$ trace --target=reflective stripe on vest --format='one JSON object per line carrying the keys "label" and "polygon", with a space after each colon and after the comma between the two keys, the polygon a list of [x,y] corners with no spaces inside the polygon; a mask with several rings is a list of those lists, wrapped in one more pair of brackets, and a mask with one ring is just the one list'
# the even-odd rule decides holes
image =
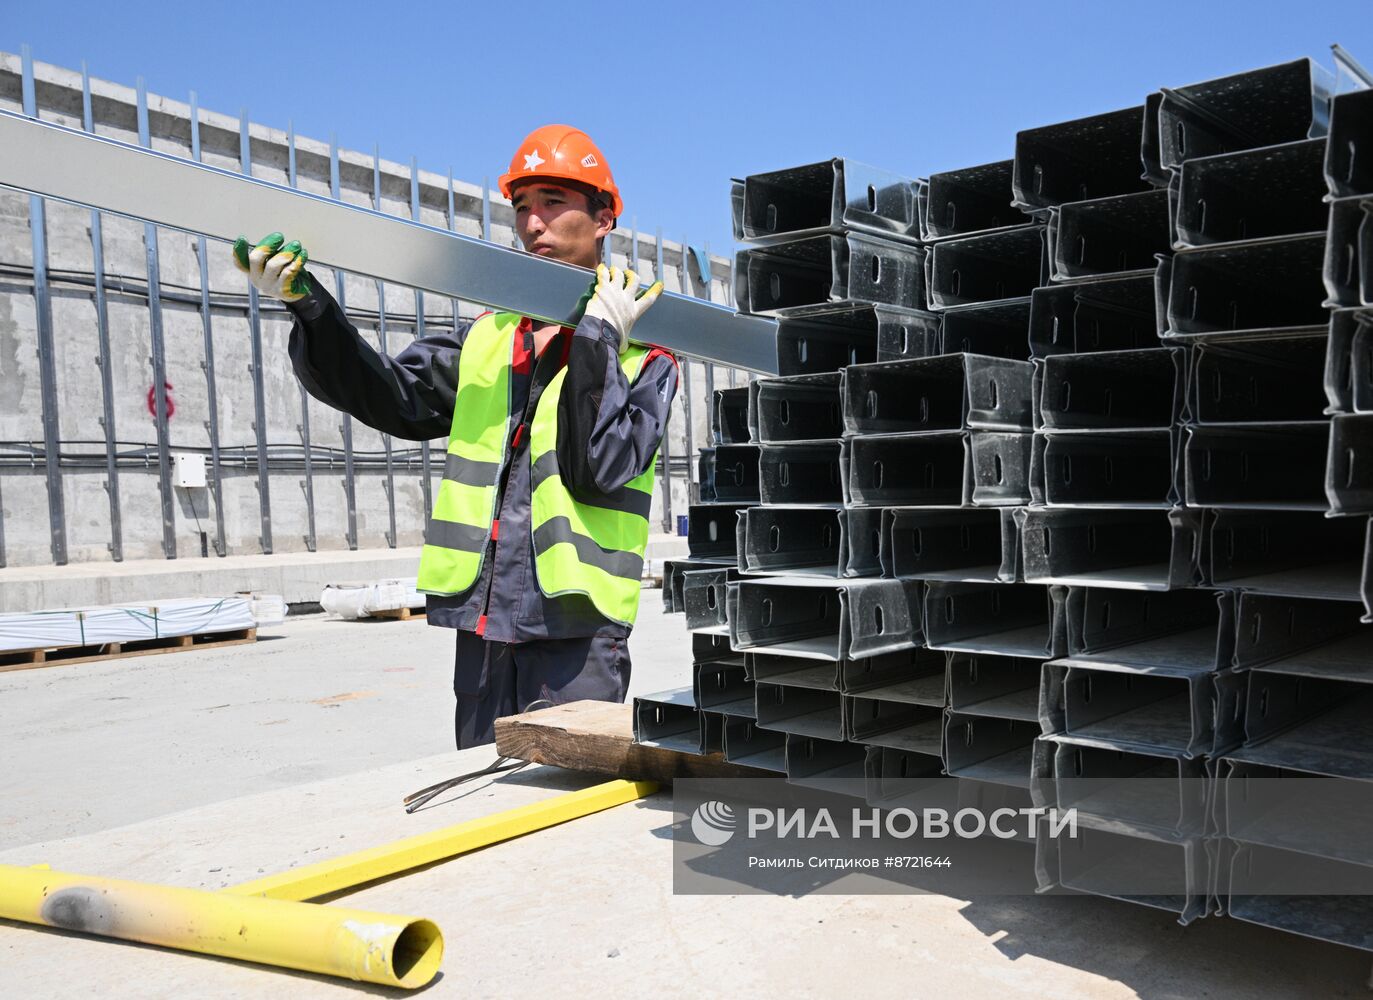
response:
{"label": "reflective stripe on vest", "polygon": [[427,527],[418,576],[419,591],[451,596],[470,588],[479,575],[496,511],[498,479],[506,457],[510,435],[512,353],[521,317],[507,312],[483,316],[471,326],[460,353],[458,386],[443,476]]}
{"label": "reflective stripe on vest", "polygon": [[[561,479],[557,455],[557,409],[566,374],[565,368],[556,375],[541,395],[531,427],[532,487],[531,524],[537,578],[542,593],[551,596],[579,593],[588,597],[600,613],[610,620],[629,625],[634,623],[639,603],[643,560],[649,532],[649,515],[657,455],[640,476],[593,504],[575,500]],[[625,376],[632,384],[642,368],[649,350],[633,344],[619,359]]]}

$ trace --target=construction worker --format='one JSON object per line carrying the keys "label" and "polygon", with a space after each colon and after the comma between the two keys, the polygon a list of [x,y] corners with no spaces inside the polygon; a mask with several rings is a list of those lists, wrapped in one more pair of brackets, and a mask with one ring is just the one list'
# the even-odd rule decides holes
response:
{"label": "construction worker", "polygon": [[637,613],[655,464],[678,379],[677,362],[666,350],[629,343],[632,326],[661,295],[661,281],[641,294],[634,271],[599,266],[601,247],[624,207],[605,157],[586,134],[567,125],[548,125],[528,135],[498,185],[514,206],[516,233],[527,252],[596,270],[595,291],[574,331],[507,313],[485,313],[465,329],[416,339],[396,356],[382,355],[365,342],[329,292],[305,270],[306,249],[276,232],[253,245],[240,237],[233,256],[259,292],[285,302],[295,317],[288,348],[296,374],[309,394],[386,434],[416,441],[448,435],[449,445],[418,572],[430,624],[457,630],[455,734],[459,749],[492,741],[494,719],[517,713],[535,701],[625,700],[631,666],[627,641]]}

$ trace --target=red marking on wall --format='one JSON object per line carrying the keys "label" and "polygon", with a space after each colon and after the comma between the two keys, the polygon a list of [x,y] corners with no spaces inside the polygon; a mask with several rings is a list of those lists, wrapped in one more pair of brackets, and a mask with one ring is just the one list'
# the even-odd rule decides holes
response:
{"label": "red marking on wall", "polygon": [[[175,413],[175,406],[172,394],[173,390],[172,383],[164,382],[166,412],[166,416],[169,421]],[[148,411],[156,420],[156,385],[149,387],[146,398]]]}

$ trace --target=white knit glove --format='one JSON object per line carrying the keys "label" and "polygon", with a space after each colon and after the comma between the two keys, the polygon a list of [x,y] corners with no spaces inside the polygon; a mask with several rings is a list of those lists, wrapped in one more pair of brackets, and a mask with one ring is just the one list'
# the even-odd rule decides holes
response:
{"label": "white knit glove", "polygon": [[597,280],[595,292],[584,312],[585,316],[598,318],[611,324],[619,336],[618,352],[624,353],[628,346],[631,330],[635,322],[657,301],[663,290],[662,281],[656,282],[646,290],[637,295],[641,279],[631,270],[601,265],[596,266]]}

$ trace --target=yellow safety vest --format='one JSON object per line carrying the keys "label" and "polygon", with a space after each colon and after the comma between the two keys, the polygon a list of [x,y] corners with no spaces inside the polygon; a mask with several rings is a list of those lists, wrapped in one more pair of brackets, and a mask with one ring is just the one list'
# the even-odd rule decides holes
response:
{"label": "yellow safety vest", "polygon": [[[419,570],[420,591],[453,596],[468,589],[478,578],[498,509],[498,489],[518,414],[512,413],[510,394],[512,359],[521,317],[507,312],[485,315],[471,327],[461,351],[458,388],[443,477],[427,529]],[[557,460],[557,410],[567,371],[564,367],[543,391],[530,426],[531,524],[537,581],[545,596],[584,593],[602,615],[614,622],[632,626],[637,613],[657,455],[642,474],[610,495],[588,504],[574,498],[563,483]],[[650,349],[632,344],[620,358],[621,368],[631,384],[639,375]]]}

